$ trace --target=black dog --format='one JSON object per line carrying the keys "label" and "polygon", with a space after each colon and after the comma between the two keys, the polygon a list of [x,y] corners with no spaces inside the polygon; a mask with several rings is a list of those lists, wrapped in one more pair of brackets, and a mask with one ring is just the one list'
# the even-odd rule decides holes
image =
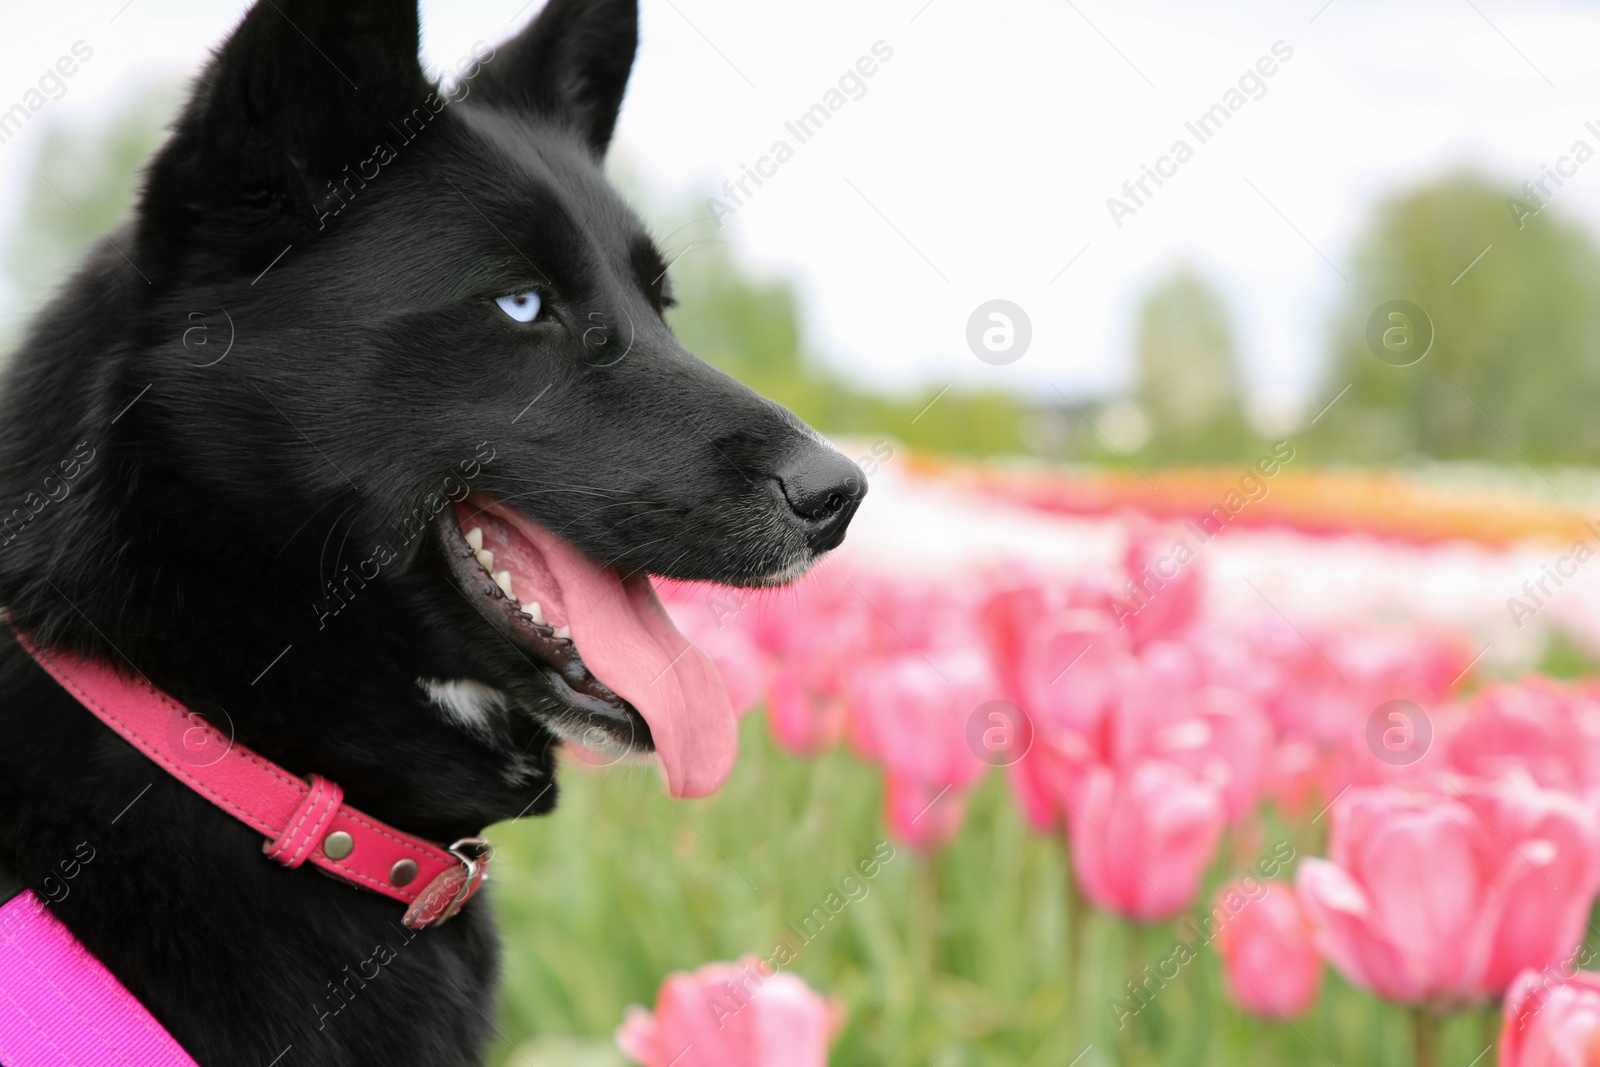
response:
{"label": "black dog", "polygon": [[[659,751],[675,793],[710,791],[731,763],[732,725],[720,687],[690,654],[653,690],[660,652],[635,658],[625,637],[671,629],[641,584],[649,574],[750,586],[789,582],[840,541],[864,488],[860,472],[791,414],[702,363],[676,343],[662,317],[672,299],[661,255],[600,170],[636,51],[636,0],[553,0],[529,28],[447,84],[429,85],[419,69],[415,0],[261,0],[209,65],[149,173],[135,218],[106,241],[34,324],[0,390],[0,598],[17,630],[138,674],[233,730],[237,741],[300,775],[316,772],[340,784],[353,805],[411,833],[444,843],[555,803],[553,747],[563,738],[610,750]],[[0,866],[53,901],[54,912],[203,1065],[302,1064],[479,1064],[491,1033],[497,943],[484,896],[446,924],[411,934],[393,900],[263,858],[261,837],[162,770],[86,712],[0,630]],[[395,957],[376,981],[356,975],[381,943]],[[66,860],[77,877],[57,893],[42,887]]]}

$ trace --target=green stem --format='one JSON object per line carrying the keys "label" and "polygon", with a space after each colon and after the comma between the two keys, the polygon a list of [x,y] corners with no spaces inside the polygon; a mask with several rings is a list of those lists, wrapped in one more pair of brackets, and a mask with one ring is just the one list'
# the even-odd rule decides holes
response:
{"label": "green stem", "polygon": [[[1143,941],[1142,928],[1131,919],[1107,916],[1107,921],[1113,925],[1119,937],[1119,948],[1127,983],[1118,992],[1132,997],[1136,1015],[1142,1015],[1143,999],[1140,992],[1128,992],[1129,990],[1142,991]],[[1129,1020],[1127,1026],[1117,1028],[1118,1063],[1125,1066],[1135,1062],[1140,1043],[1136,1020]]]}
{"label": "green stem", "polygon": [[1437,1067],[1439,1058],[1440,1017],[1425,1006],[1413,1009],[1414,1067]]}
{"label": "green stem", "polygon": [[1065,987],[1066,1006],[1070,1022],[1069,1035],[1076,1037],[1081,1029],[1084,1015],[1082,994],[1083,944],[1087,931],[1087,904],[1077,884],[1069,858],[1065,870],[1066,886],[1065,894],[1068,911]]}
{"label": "green stem", "polygon": [[938,883],[937,854],[932,850],[916,852],[916,904],[917,928],[914,947],[920,975],[931,976],[938,963]]}

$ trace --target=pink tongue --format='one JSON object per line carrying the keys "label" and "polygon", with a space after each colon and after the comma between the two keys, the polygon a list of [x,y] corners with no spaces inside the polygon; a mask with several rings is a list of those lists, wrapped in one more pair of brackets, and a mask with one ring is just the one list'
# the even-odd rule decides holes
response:
{"label": "pink tongue", "polygon": [[634,706],[648,723],[672,793],[675,797],[703,797],[716,791],[729,776],[737,755],[736,719],[720,675],[707,655],[688,641],[672,624],[646,576],[623,580],[614,570],[602,569],[547,529],[504,507],[494,506],[490,509],[538,548],[558,585],[571,636],[582,659],[595,677]]}

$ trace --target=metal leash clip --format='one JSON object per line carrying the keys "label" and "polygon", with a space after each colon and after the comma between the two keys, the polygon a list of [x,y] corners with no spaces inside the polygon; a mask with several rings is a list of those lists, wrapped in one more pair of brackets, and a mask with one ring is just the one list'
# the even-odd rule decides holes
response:
{"label": "metal leash clip", "polygon": [[[407,911],[403,921],[407,926],[414,929],[440,925],[458,913],[487,877],[487,870],[493,854],[492,844],[484,837],[465,837],[448,846],[448,851],[461,862],[463,868],[442,873],[421,893]],[[443,901],[448,894],[448,902]]]}

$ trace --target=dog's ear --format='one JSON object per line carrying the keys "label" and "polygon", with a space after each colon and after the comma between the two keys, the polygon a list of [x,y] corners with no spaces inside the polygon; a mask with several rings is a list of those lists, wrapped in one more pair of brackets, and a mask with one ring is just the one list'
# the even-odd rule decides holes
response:
{"label": "dog's ear", "polygon": [[482,99],[494,105],[524,110],[569,124],[580,134],[596,156],[603,156],[610,142],[634,60],[638,36],[637,0],[551,0],[523,32],[500,46],[483,70]]}
{"label": "dog's ear", "polygon": [[314,204],[340,170],[371,155],[375,141],[394,137],[389,125],[422,105],[430,89],[418,62],[419,24],[416,0],[258,0],[201,76],[172,136],[150,171],[144,210],[170,224],[197,224],[243,237],[259,231],[315,224]]}

